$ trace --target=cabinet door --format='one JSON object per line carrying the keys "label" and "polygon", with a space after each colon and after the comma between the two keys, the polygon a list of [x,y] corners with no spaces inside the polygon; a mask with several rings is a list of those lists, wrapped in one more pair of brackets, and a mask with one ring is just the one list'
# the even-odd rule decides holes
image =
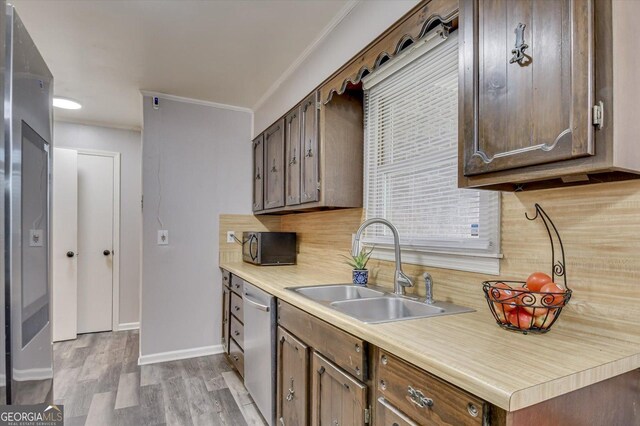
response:
{"label": "cabinet door", "polygon": [[300,114],[301,109],[299,107],[287,115],[285,119],[286,126],[285,133],[285,148],[286,170],[286,205],[295,205],[300,204],[301,162],[301,137]]}
{"label": "cabinet door", "polygon": [[318,200],[319,165],[318,111],[316,107],[318,94],[314,93],[301,104],[301,117],[303,153],[301,174],[302,172],[301,203],[313,202]]}
{"label": "cabinet door", "polygon": [[474,0],[461,0],[461,37],[460,41],[462,78],[461,85],[462,114],[460,118],[463,147],[464,175],[469,176],[587,156],[595,154],[592,119],[593,97],[593,0],[523,0],[519,1],[503,0],[484,1]]}
{"label": "cabinet door", "polygon": [[263,209],[264,179],[264,138],[262,134],[253,141],[253,211],[259,211]]}
{"label": "cabinet door", "polygon": [[367,409],[367,387],[340,369],[332,363],[314,351],[312,357],[312,389],[311,394],[312,416],[311,425],[316,426],[356,426],[365,424],[365,409]]}
{"label": "cabinet door", "polygon": [[265,142],[265,187],[264,208],[267,209],[275,208],[284,206],[284,178],[285,174],[284,161],[284,129],[285,125],[283,119],[270,127],[264,134]]}
{"label": "cabinet door", "polygon": [[282,328],[278,326],[278,373],[277,416],[281,426],[296,426],[308,424],[308,387],[309,353],[308,347]]}
{"label": "cabinet door", "polygon": [[417,426],[418,424],[412,420],[405,414],[392,405],[382,397],[377,399],[376,408],[376,412],[374,424],[376,426]]}
{"label": "cabinet door", "polygon": [[229,354],[229,341],[230,319],[230,291],[228,287],[224,286],[223,287],[222,310],[223,314],[222,327],[222,343],[225,353]]}

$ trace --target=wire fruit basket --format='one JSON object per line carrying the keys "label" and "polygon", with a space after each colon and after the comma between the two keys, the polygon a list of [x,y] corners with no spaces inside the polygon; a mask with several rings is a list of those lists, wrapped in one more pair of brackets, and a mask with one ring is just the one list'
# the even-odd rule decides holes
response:
{"label": "wire fruit basket", "polygon": [[[564,248],[557,229],[549,217],[539,204],[535,204],[536,213],[534,217],[524,216],[529,220],[535,220],[539,218],[543,221],[548,234],[551,246],[552,264],[551,278],[553,283],[557,283],[559,279],[563,280],[564,288],[558,287],[557,291],[553,292],[531,291],[527,289],[525,281],[483,281],[483,289],[489,308],[497,323],[504,329],[525,333],[546,333],[557,320],[562,310],[570,300],[573,291],[567,285]],[[559,249],[560,258],[556,258],[556,244]],[[558,242],[554,243],[554,234]]]}

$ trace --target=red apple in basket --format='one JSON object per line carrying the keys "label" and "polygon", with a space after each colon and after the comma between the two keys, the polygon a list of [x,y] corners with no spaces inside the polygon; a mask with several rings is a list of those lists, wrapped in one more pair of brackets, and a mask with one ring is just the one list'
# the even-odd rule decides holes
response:
{"label": "red apple in basket", "polygon": [[555,283],[551,282],[546,284],[541,288],[540,293],[548,293],[542,295],[542,301],[545,306],[562,306],[564,302],[564,297],[565,289]]}
{"label": "red apple in basket", "polygon": [[508,318],[509,322],[514,326],[519,328],[523,330],[529,330],[533,324],[533,317],[529,313],[522,309],[519,308],[509,313]]}
{"label": "red apple in basket", "polygon": [[539,291],[544,285],[553,281],[551,277],[545,273],[539,272],[534,272],[527,278],[526,285],[527,288],[532,291]]}
{"label": "red apple in basket", "polygon": [[557,314],[558,309],[556,308],[545,310],[548,311],[548,315],[539,315],[534,318],[534,326],[538,328],[545,329],[549,327],[554,320]]}
{"label": "red apple in basket", "polygon": [[[500,304],[502,303],[492,302],[493,304],[493,309],[496,315],[498,320],[501,324],[505,324],[509,323],[507,316],[509,315],[509,311],[506,309],[506,305]],[[504,309],[503,311],[503,307],[504,305]]]}

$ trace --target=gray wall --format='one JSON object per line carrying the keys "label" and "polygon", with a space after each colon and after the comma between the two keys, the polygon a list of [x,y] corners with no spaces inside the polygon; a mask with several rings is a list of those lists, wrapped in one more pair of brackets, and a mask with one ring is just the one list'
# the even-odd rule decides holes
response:
{"label": "gray wall", "polygon": [[141,192],[141,135],[140,131],[125,130],[55,121],[54,126],[54,146],[60,148],[87,149],[117,152],[121,153],[121,201],[120,224],[120,291],[119,295],[120,317],[120,324],[131,323],[137,323],[139,318],[140,266],[141,228],[142,224],[140,208]]}
{"label": "gray wall", "polygon": [[294,72],[263,104],[255,108],[254,134],[259,134],[277,119],[305,97],[310,92],[371,42],[419,2],[419,0],[395,0],[393,1],[361,1],[350,12],[315,48]]}
{"label": "gray wall", "polygon": [[[152,109],[150,97],[144,97],[143,164],[143,274],[141,298],[141,356],[212,346],[220,344],[221,316],[221,278],[218,266],[218,217],[220,213],[240,213],[247,214],[251,212],[251,114],[174,100],[161,99],[159,110]],[[161,228],[169,231],[169,245],[157,246],[157,232]]]}

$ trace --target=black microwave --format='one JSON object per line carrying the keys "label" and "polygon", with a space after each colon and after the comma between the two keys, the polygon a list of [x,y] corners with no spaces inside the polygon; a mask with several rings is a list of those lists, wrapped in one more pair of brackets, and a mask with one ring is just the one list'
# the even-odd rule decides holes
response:
{"label": "black microwave", "polygon": [[258,265],[291,265],[296,264],[296,233],[292,232],[243,232],[243,261]]}

